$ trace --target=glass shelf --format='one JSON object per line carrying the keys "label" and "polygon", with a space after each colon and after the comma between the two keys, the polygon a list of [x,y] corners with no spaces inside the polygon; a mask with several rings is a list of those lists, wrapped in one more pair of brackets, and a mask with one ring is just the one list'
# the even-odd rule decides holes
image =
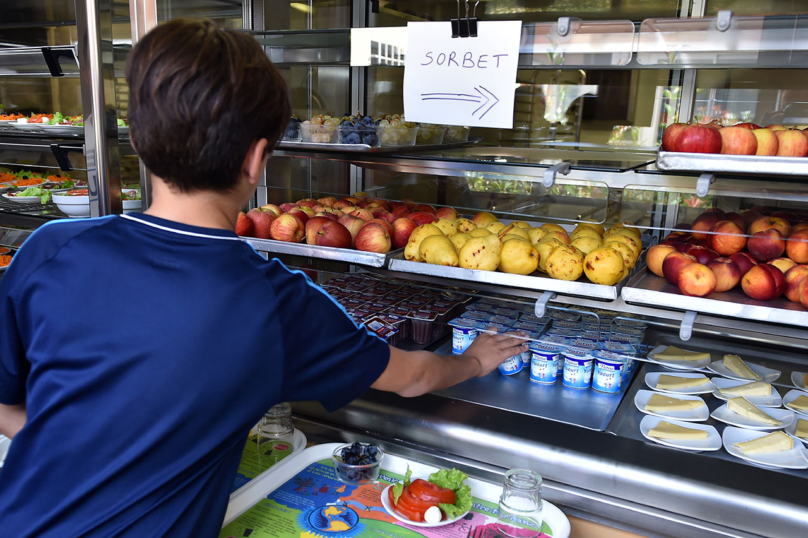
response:
{"label": "glass shelf", "polygon": [[298,64],[321,65],[349,65],[351,57],[351,29],[331,29],[327,30],[298,30],[259,32],[249,32],[262,46],[266,47],[267,54],[272,62],[279,65]]}
{"label": "glass shelf", "polygon": [[77,77],[80,73],[75,48],[69,45],[64,46],[44,47],[20,47],[0,49],[0,77],[18,76],[23,77],[49,77],[60,76]]}
{"label": "glass shelf", "polygon": [[559,32],[559,22],[536,23],[523,26],[520,50],[520,66],[552,66],[560,68],[575,68],[579,67],[598,68],[625,66],[632,60],[635,27],[631,21],[585,21],[570,19],[568,29],[562,36]]}

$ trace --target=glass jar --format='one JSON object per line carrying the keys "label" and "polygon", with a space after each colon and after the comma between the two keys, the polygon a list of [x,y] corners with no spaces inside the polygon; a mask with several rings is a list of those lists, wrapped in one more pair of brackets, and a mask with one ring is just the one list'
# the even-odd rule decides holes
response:
{"label": "glass jar", "polygon": [[542,478],[538,474],[529,470],[519,469],[514,469],[506,471],[502,494],[500,498],[497,526],[504,537],[523,538],[540,535],[543,522],[541,492]]}
{"label": "glass jar", "polygon": [[291,444],[294,436],[294,427],[292,422],[291,407],[289,403],[283,402],[272,407],[262,418],[258,427],[258,435],[261,439],[260,443],[271,441],[283,441]]}

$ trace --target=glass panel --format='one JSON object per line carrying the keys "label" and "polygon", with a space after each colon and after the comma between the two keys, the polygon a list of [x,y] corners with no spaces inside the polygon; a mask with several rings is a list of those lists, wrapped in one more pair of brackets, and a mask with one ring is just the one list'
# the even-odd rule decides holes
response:
{"label": "glass panel", "polygon": [[714,16],[719,10],[732,10],[735,15],[765,15],[786,14],[795,15],[808,13],[808,5],[802,0],[706,0],[705,16]]}
{"label": "glass panel", "polygon": [[310,159],[302,159],[282,157],[274,157],[268,162],[266,182],[267,192],[267,202],[278,205],[310,197],[318,198],[328,196],[333,196],[340,198],[349,195],[349,173],[350,165],[340,162]]}
{"label": "glass panel", "polygon": [[351,27],[351,0],[265,0],[264,4],[265,20],[265,29],[270,30],[297,30],[345,28]]}
{"label": "glass panel", "polygon": [[242,28],[242,0],[157,0],[157,16],[159,22],[182,18],[208,18],[216,21],[219,26],[231,28]]}

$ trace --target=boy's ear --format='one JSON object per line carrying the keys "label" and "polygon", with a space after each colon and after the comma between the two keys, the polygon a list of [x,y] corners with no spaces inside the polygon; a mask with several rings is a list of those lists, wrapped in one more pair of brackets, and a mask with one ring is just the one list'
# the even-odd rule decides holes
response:
{"label": "boy's ear", "polygon": [[248,151],[242,164],[242,173],[250,184],[257,186],[261,179],[264,169],[266,163],[268,143],[267,139],[262,138],[252,143]]}

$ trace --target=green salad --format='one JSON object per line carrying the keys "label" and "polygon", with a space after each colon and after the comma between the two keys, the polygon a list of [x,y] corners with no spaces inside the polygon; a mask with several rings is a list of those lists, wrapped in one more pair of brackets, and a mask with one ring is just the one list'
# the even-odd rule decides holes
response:
{"label": "green salad", "polygon": [[[469,511],[472,506],[472,502],[471,487],[464,483],[468,478],[466,474],[456,469],[442,469],[430,475],[427,481],[439,487],[454,490],[456,500],[454,504],[439,503],[438,506],[446,516],[447,519],[452,519],[461,515]],[[394,505],[396,504],[406,488],[411,485],[411,479],[412,471],[408,467],[403,481],[395,483],[392,487]]]}
{"label": "green salad", "polygon": [[123,190],[122,193],[122,199],[130,201],[135,200],[141,200],[141,194],[139,190]]}
{"label": "green salad", "polygon": [[27,189],[17,194],[17,197],[39,197],[42,204],[47,203],[51,198],[51,192],[48,190],[40,186],[35,186]]}

